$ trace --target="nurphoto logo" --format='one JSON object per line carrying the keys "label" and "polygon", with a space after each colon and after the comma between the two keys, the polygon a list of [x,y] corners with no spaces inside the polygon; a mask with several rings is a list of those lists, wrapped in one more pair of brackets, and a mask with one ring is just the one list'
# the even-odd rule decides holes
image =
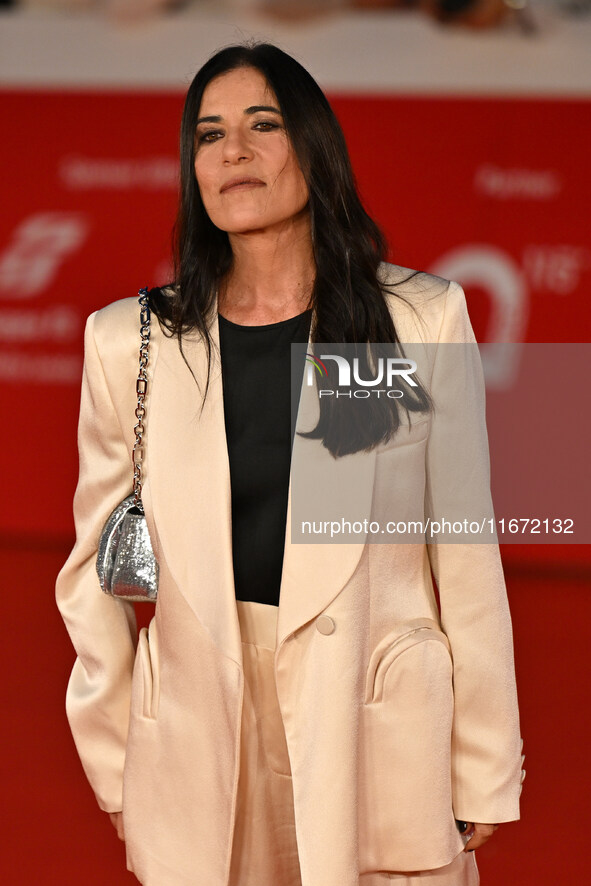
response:
{"label": "nurphoto logo", "polygon": [[[330,396],[364,399],[374,395],[379,398],[382,394],[390,398],[398,399],[404,396],[404,392],[393,387],[396,380],[402,379],[410,386],[417,387],[417,383],[411,376],[417,371],[417,363],[413,359],[392,357],[385,358],[381,357],[377,359],[376,374],[373,378],[360,378],[359,358],[355,357],[351,360],[341,355],[333,354],[323,354],[319,356],[307,353],[306,358],[306,384],[311,387],[314,382],[314,373],[318,373],[318,392],[320,398]],[[321,382],[328,383],[328,371],[324,361],[334,360],[338,371],[337,389],[319,386]],[[352,376],[353,384],[360,386],[352,389]],[[337,390],[342,388],[347,390]]]}

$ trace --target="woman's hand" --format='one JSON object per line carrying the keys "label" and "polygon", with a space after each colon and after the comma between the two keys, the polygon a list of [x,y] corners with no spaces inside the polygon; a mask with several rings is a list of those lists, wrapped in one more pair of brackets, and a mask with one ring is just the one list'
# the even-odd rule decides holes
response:
{"label": "woman's hand", "polygon": [[472,823],[468,822],[464,835],[471,837],[465,847],[464,851],[473,851],[479,848],[490,839],[499,826],[498,824]]}
{"label": "woman's hand", "polygon": [[123,841],[125,840],[122,812],[117,812],[113,813],[109,813],[110,820],[117,832],[119,839]]}

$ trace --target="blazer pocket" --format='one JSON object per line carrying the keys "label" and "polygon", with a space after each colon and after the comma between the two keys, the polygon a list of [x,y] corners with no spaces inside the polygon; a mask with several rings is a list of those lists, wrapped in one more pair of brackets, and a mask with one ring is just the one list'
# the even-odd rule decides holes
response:
{"label": "blazer pocket", "polygon": [[441,866],[449,862],[464,847],[453,818],[451,790],[451,736],[453,713],[453,670],[448,638],[432,619],[420,619],[405,632],[387,636],[375,649],[368,666],[365,701],[362,707],[359,762],[359,804],[360,872],[422,870]]}
{"label": "blazer pocket", "polygon": [[154,618],[148,628],[142,627],[139,633],[134,676],[134,696],[136,700],[135,707],[137,713],[148,719],[155,719],[157,715],[160,691],[159,678],[158,645],[156,628]]}
{"label": "blazer pocket", "polygon": [[[365,698],[365,704],[380,702],[383,700],[387,677],[390,670],[399,657],[409,650],[424,642],[433,642],[443,644],[447,652],[443,659],[451,664],[451,658],[449,641],[446,635],[432,619],[422,618],[416,620],[403,632],[398,631],[388,635],[376,646],[370,658],[367,672]],[[396,678],[397,670],[393,676]]]}

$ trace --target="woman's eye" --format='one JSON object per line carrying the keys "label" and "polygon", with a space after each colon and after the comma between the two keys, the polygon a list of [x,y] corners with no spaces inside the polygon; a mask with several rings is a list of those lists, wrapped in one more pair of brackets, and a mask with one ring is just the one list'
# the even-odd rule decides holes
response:
{"label": "woman's eye", "polygon": [[[197,145],[213,143],[224,137],[225,132],[220,130],[208,130],[197,133]],[[253,124],[253,130],[261,132],[269,132],[281,128],[279,123],[272,121],[266,121],[262,120]]]}
{"label": "woman's eye", "polygon": [[260,121],[255,124],[253,128],[262,131],[268,131],[279,128],[279,124],[275,122],[271,121]]}
{"label": "woman's eye", "polygon": [[210,143],[215,141],[223,135],[220,131],[209,130],[198,134],[198,144],[206,143]]}

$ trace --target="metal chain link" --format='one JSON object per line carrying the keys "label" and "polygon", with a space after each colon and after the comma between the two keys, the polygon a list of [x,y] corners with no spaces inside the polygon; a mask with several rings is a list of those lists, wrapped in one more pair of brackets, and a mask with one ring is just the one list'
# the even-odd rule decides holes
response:
{"label": "metal chain link", "polygon": [[147,393],[147,369],[149,358],[150,325],[151,315],[148,299],[148,288],[144,287],[138,291],[140,308],[140,330],[141,340],[139,354],[139,371],[136,384],[137,402],[135,413],[137,420],[134,430],[136,439],[132,451],[132,460],[134,472],[133,479],[133,491],[134,497],[133,504],[143,512],[143,508],[141,500],[142,480],[142,467],[144,455],[143,438],[145,431],[144,421],[146,414],[145,402]]}

